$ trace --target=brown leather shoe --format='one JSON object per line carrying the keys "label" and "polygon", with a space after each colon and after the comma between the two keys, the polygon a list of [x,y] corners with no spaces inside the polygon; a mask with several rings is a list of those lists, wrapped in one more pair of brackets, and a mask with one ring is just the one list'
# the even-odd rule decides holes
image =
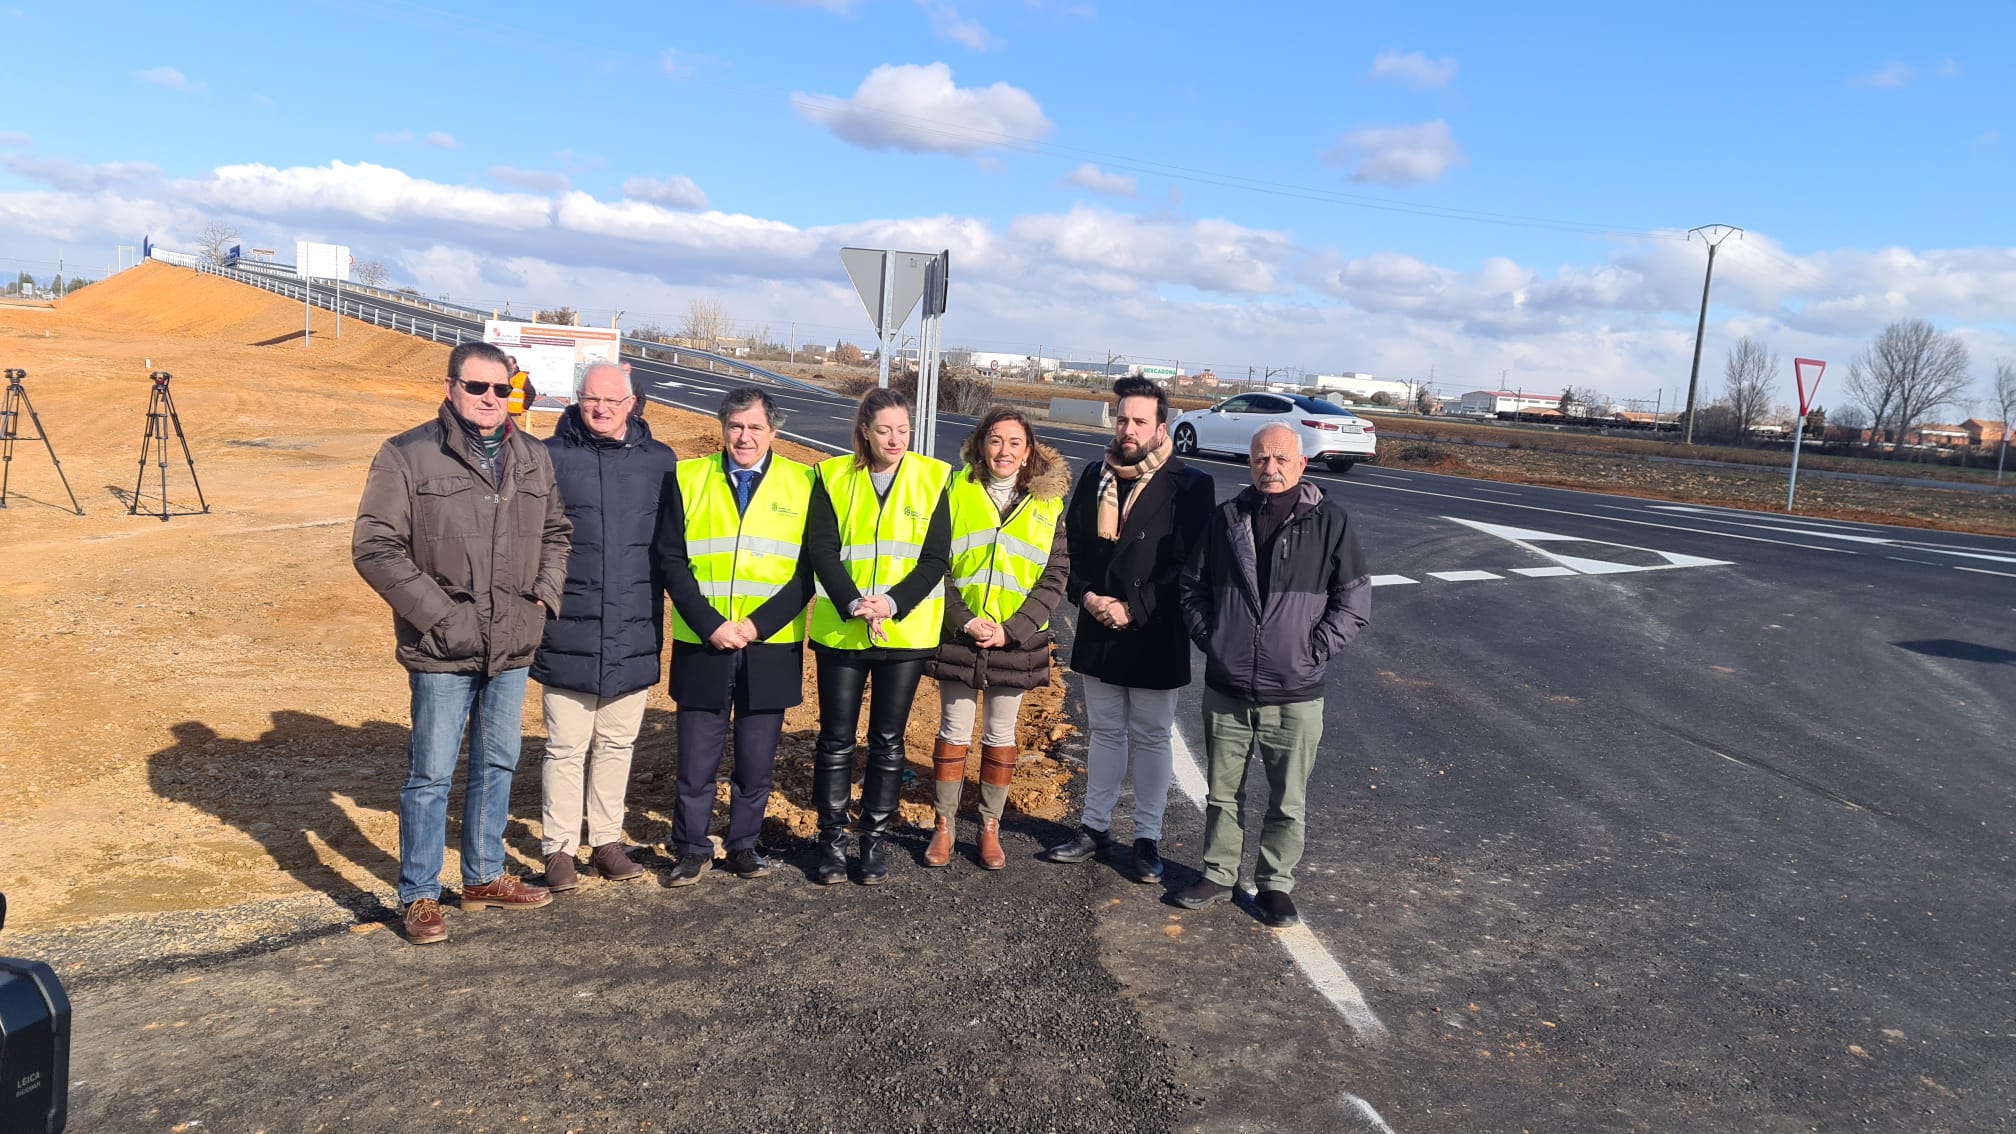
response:
{"label": "brown leather shoe", "polygon": [[933,836],[924,853],[923,864],[927,867],[945,867],[949,865],[954,843],[953,821],[940,814],[936,819]]}
{"label": "brown leather shoe", "polygon": [[999,820],[991,817],[983,817],[981,821],[978,845],[978,853],[980,865],[989,871],[1004,869],[1007,860],[999,839]]}
{"label": "brown leather shoe", "polygon": [[620,840],[593,847],[588,864],[604,879],[621,881],[639,878],[645,873],[644,868],[627,855]]}
{"label": "brown leather shoe", "polygon": [[573,852],[557,852],[546,857],[544,864],[545,887],[552,892],[560,892],[574,889],[579,886],[578,865]]}
{"label": "brown leather shoe", "polygon": [[529,909],[543,907],[551,902],[551,893],[547,888],[528,884],[518,877],[507,872],[491,882],[478,886],[464,885],[460,895],[460,905],[465,910],[478,908]]}
{"label": "brown leather shoe", "polygon": [[417,945],[447,941],[448,935],[445,921],[438,901],[431,899],[417,899],[404,907],[402,922],[403,930],[408,942]]}

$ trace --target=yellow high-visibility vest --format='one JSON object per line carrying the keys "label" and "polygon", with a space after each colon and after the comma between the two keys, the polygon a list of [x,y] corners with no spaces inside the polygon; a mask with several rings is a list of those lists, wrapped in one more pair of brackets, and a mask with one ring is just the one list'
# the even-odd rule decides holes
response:
{"label": "yellow high-visibility vest", "polygon": [[[734,488],[719,454],[678,461],[675,472],[683,507],[688,560],[702,593],[716,611],[731,622],[745,618],[789,584],[797,569],[814,480],[812,468],[773,453],[767,470],[758,481],[746,512],[738,512]],[[804,640],[807,619],[803,611],[764,642],[789,645]],[[703,641],[673,607],[673,638],[693,644]]]}
{"label": "yellow high-visibility vest", "polygon": [[526,391],[529,381],[529,375],[522,369],[511,375],[509,381],[511,392],[507,399],[507,412],[512,415],[522,415],[526,409]]}
{"label": "yellow high-visibility vest", "polygon": [[956,475],[949,490],[952,527],[950,580],[973,615],[999,623],[1014,615],[1035,586],[1045,568],[1063,507],[1062,499],[1039,500],[1025,494],[1006,518],[1002,518],[970,465]]}
{"label": "yellow high-visibility vest", "polygon": [[[906,453],[896,466],[894,480],[886,497],[878,498],[868,470],[858,466],[852,453],[822,461],[816,471],[833,505],[839,528],[843,567],[864,596],[885,593],[917,566],[932,517],[951,477],[949,464],[923,454]],[[810,630],[812,641],[833,648],[860,650],[872,648],[926,649],[938,646],[943,622],[944,584],[941,579],[926,599],[898,618],[883,622],[885,640],[871,641],[866,621],[847,617],[819,587],[813,603]]]}

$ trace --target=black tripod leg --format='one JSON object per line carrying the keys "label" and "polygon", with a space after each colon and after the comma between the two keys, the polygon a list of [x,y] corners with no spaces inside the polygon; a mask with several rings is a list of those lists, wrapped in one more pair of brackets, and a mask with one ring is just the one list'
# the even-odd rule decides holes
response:
{"label": "black tripod leg", "polygon": [[38,435],[42,438],[49,455],[77,515],[81,516],[85,514],[69,483],[54,449],[53,444],[33,407],[31,402],[27,402],[25,392],[23,398],[28,407],[29,415]]}
{"label": "black tripod leg", "polygon": [[0,402],[0,508],[6,508],[7,488],[11,473],[11,464],[18,428],[18,411],[15,405],[16,399],[14,389],[10,387],[4,395],[4,402]]}
{"label": "black tripod leg", "polygon": [[7,391],[6,409],[0,412],[0,447],[4,447],[5,470],[0,470],[0,507],[5,507],[6,486],[18,434],[18,426],[20,415],[24,408],[33,426],[37,437],[42,440],[77,515],[85,514],[69,483],[47,433],[25,389]]}
{"label": "black tripod leg", "polygon": [[141,498],[140,494],[147,465],[148,453],[153,437],[155,421],[155,400],[150,397],[147,416],[143,429],[143,436],[139,459],[139,470],[133,495],[129,508],[129,515],[137,515]]}
{"label": "black tripod leg", "polygon": [[181,445],[192,479],[192,484],[197,492],[202,512],[207,514],[209,510],[201,489],[194,466],[193,458],[177,413],[174,408],[171,395],[164,393],[169,419],[173,423],[177,438]]}
{"label": "black tripod leg", "polygon": [[162,508],[160,518],[164,523],[170,519],[166,475],[169,462],[169,453],[167,441],[167,425],[165,416],[157,414],[155,440],[157,445]]}

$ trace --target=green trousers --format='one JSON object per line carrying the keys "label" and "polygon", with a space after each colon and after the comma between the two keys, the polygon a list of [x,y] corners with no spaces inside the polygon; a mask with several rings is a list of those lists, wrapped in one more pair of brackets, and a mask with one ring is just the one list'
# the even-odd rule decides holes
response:
{"label": "green trousers", "polygon": [[1204,877],[1221,885],[1237,885],[1244,843],[1246,780],[1250,755],[1258,754],[1270,792],[1254,879],[1259,890],[1293,891],[1293,869],[1303,854],[1306,831],[1306,789],[1322,733],[1323,703],[1317,699],[1281,705],[1261,705],[1229,697],[1207,687],[1202,696],[1207,751]]}

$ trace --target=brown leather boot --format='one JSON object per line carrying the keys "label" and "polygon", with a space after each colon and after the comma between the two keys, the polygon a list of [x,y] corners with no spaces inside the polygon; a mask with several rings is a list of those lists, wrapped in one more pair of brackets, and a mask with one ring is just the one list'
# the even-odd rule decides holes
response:
{"label": "brown leather boot", "polygon": [[621,842],[616,841],[597,846],[592,849],[589,862],[592,868],[603,878],[609,880],[631,880],[644,876],[644,868],[627,855]]}
{"label": "brown leather boot", "polygon": [[953,744],[941,738],[936,741],[933,756],[934,780],[937,814],[933,837],[924,854],[924,865],[928,867],[944,867],[949,865],[954,841],[953,820],[964,784],[965,766],[969,746]]}
{"label": "brown leather boot", "polygon": [[543,887],[530,885],[515,875],[506,872],[493,881],[478,886],[464,885],[460,895],[460,905],[465,910],[480,908],[498,908],[514,910],[539,908],[549,904],[552,900],[550,891]]}
{"label": "brown leather boot", "polygon": [[978,842],[978,854],[980,865],[985,869],[992,871],[1004,868],[1006,864],[1006,857],[999,840],[999,820],[992,817],[982,817]]}
{"label": "brown leather boot", "polygon": [[422,898],[407,904],[403,912],[402,927],[408,942],[418,945],[446,941],[449,936],[438,900]]}
{"label": "brown leather boot", "polygon": [[924,853],[923,862],[925,866],[934,868],[945,867],[949,865],[954,843],[953,823],[947,816],[940,814],[936,818],[933,836]]}

